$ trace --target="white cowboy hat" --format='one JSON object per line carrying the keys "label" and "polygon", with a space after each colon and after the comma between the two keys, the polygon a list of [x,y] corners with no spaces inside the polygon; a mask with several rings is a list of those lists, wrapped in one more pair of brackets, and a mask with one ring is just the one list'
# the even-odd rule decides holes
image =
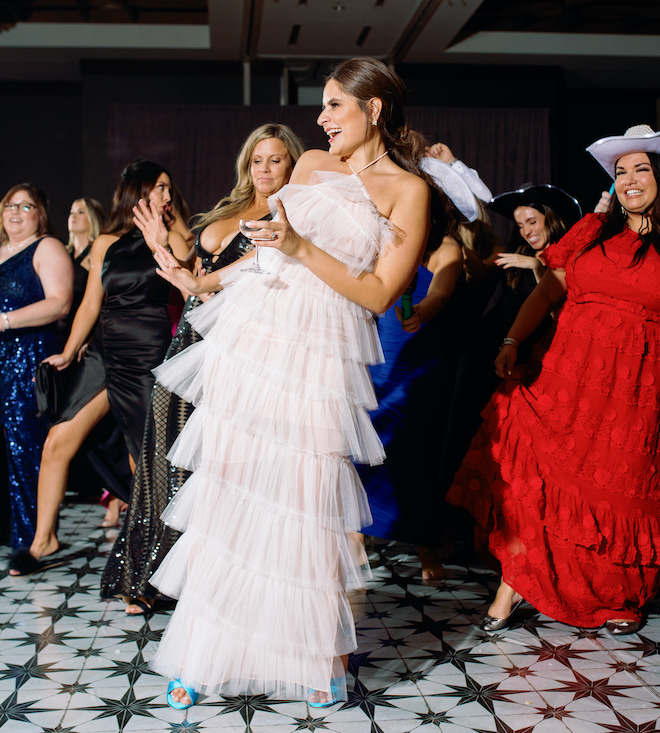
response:
{"label": "white cowboy hat", "polygon": [[477,199],[463,178],[448,164],[440,160],[429,157],[422,157],[421,166],[433,179],[436,183],[451,200],[456,207],[470,223],[478,219],[479,211]]}
{"label": "white cowboy hat", "polygon": [[644,123],[629,128],[624,135],[606,137],[598,140],[585,149],[597,160],[610,176],[614,178],[616,161],[624,155],[637,152],[650,152],[660,154],[660,132],[654,132],[652,128]]}
{"label": "white cowboy hat", "polygon": [[496,196],[489,202],[488,207],[492,210],[512,220],[514,219],[514,210],[520,206],[526,206],[543,204],[549,207],[556,215],[562,219],[567,226],[571,226],[580,219],[582,215],[580,206],[577,200],[561,188],[548,184],[537,185],[526,183],[516,190],[503,193]]}

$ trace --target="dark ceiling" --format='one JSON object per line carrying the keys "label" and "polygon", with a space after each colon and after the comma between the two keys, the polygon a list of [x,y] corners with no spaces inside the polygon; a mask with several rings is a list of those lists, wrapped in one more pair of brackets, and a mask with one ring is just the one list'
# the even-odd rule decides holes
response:
{"label": "dark ceiling", "polygon": [[608,85],[656,89],[660,57],[660,0],[415,0],[0,0],[0,79],[76,80],[82,59],[141,59],[214,60],[244,62],[278,60],[300,74],[310,62],[370,54],[392,63],[538,65],[559,67],[575,84],[598,85],[606,74]]}

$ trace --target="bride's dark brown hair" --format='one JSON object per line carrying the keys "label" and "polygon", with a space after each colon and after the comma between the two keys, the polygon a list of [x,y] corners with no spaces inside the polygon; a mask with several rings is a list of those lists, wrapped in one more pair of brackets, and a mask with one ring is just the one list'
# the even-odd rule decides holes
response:
{"label": "bride's dark brown hair", "polygon": [[[420,166],[421,158],[425,155],[426,139],[419,133],[410,129],[404,113],[407,90],[399,75],[379,60],[369,57],[357,57],[340,62],[329,74],[325,81],[334,80],[345,93],[353,97],[365,114],[368,139],[379,131],[389,155],[395,163],[404,169],[424,179],[431,188],[431,227],[426,254],[438,248],[448,229],[449,215],[445,196],[436,185],[433,180]],[[382,107],[375,126],[371,125],[369,119],[369,101],[375,98],[381,99]]]}

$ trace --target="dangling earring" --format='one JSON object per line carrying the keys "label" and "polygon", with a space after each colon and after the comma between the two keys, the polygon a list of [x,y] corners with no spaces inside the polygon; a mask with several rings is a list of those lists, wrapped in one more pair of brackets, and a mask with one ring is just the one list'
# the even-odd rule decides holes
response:
{"label": "dangling earring", "polygon": [[622,204],[621,206],[621,212],[623,216],[624,220],[628,218],[628,212]]}

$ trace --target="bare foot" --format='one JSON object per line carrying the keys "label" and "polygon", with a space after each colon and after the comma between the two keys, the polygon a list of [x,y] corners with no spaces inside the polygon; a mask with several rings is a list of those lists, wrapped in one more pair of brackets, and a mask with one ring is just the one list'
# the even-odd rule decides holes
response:
{"label": "bare foot", "polygon": [[513,607],[522,600],[522,596],[516,592],[506,582],[502,581],[497,591],[495,600],[491,605],[487,613],[490,616],[497,619],[507,619],[511,614]]}
{"label": "bare foot", "polygon": [[434,548],[422,547],[418,547],[418,552],[422,567],[422,579],[426,581],[436,581],[446,578],[446,572],[440,559],[439,551]]}

